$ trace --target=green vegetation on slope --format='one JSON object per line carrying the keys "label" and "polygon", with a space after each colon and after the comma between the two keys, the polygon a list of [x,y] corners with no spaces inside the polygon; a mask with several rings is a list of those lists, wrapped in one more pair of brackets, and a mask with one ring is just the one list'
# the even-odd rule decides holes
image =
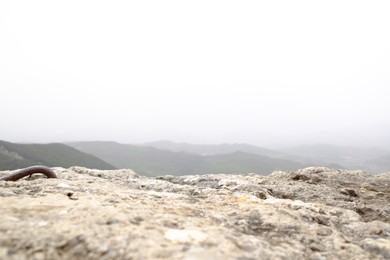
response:
{"label": "green vegetation on slope", "polygon": [[115,167],[94,156],[85,153],[66,145],[58,143],[46,144],[18,144],[0,141],[0,170],[10,170],[22,168],[34,165],[43,165],[51,167],[62,167],[81,166],[98,169],[115,169]]}
{"label": "green vegetation on slope", "polygon": [[304,167],[303,164],[287,160],[271,158],[270,157],[240,152],[208,156],[203,156],[181,152],[174,152],[147,147],[115,143],[116,142],[78,142],[67,144],[84,152],[92,154],[102,159],[119,168],[130,168],[141,174],[151,176],[163,175],[167,174],[174,175],[200,174],[213,173],[242,173],[255,172],[261,174],[268,174],[274,170],[291,170]]}

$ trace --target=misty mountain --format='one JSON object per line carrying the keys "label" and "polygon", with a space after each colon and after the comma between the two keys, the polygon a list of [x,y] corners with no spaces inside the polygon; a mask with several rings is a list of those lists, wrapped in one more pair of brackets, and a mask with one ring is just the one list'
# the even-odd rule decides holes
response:
{"label": "misty mountain", "polygon": [[246,173],[251,172],[268,174],[276,170],[287,171],[309,166],[302,163],[283,159],[271,158],[266,156],[238,151],[228,154],[220,154],[209,156],[202,156],[202,158],[205,162],[210,172],[231,173]]}
{"label": "misty mountain", "polygon": [[61,167],[82,166],[90,168],[106,170],[104,169],[115,169],[115,167],[94,156],[87,154],[76,149],[61,143],[41,144],[19,144],[2,141],[0,141],[0,170],[12,170],[35,165],[44,165],[50,167]]}
{"label": "misty mountain", "polygon": [[360,169],[368,171],[377,171],[378,167],[375,166],[376,160],[380,161],[380,157],[390,156],[390,152],[384,149],[372,147],[337,146],[336,145],[318,144],[316,145],[306,145],[280,148],[279,150],[294,155],[305,158],[312,163],[317,165],[324,164],[337,164],[350,169]]}
{"label": "misty mountain", "polygon": [[[361,169],[370,172],[390,171],[390,152],[386,150],[377,148],[346,147],[331,145],[308,145],[282,148],[281,152],[245,144],[197,145],[170,142],[166,141],[149,143],[141,145],[122,144],[114,142],[76,142],[65,144],[56,143],[48,144],[18,144],[0,141],[0,170],[15,169],[34,165],[59,166],[63,167],[80,166],[99,169],[130,168],[143,175],[154,176],[167,174],[176,175],[218,173],[243,173],[254,172],[260,174],[268,174],[275,170],[283,170],[287,171],[314,165],[335,168]],[[296,160],[289,160],[285,158],[296,158]]]}
{"label": "misty mountain", "polygon": [[390,171],[390,154],[383,156],[373,159],[367,160],[365,163],[371,167],[375,172],[383,172]]}
{"label": "misty mountain", "polygon": [[158,149],[167,150],[175,152],[185,152],[200,155],[208,155],[229,154],[237,152],[241,152],[266,156],[273,158],[285,159],[292,160],[297,160],[304,159],[296,156],[269,149],[255,146],[247,144],[228,144],[206,145],[202,145],[183,143],[178,143],[166,140],[162,140],[164,141],[150,142],[142,144],[140,145],[148,147],[153,147]]}
{"label": "misty mountain", "polygon": [[249,154],[254,154],[258,155],[265,156],[276,159],[284,159],[296,162],[307,165],[313,165],[329,167],[334,168],[343,168],[345,167],[331,160],[327,161],[320,161],[311,159],[310,156],[302,156],[298,154],[289,153],[256,146],[247,144],[228,144],[206,145],[199,145],[184,143],[177,143],[166,140],[161,141],[151,142],[141,144],[141,146],[149,147],[153,147],[158,149],[167,150],[175,152],[184,152],[201,155],[203,156],[207,155],[230,154],[230,153],[243,152]]}
{"label": "misty mountain", "polygon": [[235,152],[227,154],[223,154],[203,156],[184,152],[176,152],[158,149],[151,147],[122,144],[114,142],[75,142],[67,144],[86,153],[92,154],[108,162],[118,168],[130,168],[143,175],[154,176],[167,174],[174,175],[202,174],[213,173],[242,173],[255,172],[261,174],[268,174],[275,170],[291,170],[307,166],[298,162],[282,159],[271,158],[263,155],[251,154],[243,152]]}

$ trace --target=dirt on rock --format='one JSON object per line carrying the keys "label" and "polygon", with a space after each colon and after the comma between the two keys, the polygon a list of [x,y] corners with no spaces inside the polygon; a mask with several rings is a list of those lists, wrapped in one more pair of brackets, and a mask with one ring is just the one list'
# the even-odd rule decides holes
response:
{"label": "dirt on rock", "polygon": [[[220,174],[177,176],[143,177],[128,169],[103,171],[77,167],[65,168],[53,168],[59,179],[47,179],[39,175],[13,182],[0,181],[0,259],[224,259],[319,259],[390,259],[390,173],[370,175],[360,171],[336,170],[320,167],[307,168],[292,172],[275,172],[268,176],[252,174],[237,175],[233,174]],[[0,172],[1,177],[11,172]]]}

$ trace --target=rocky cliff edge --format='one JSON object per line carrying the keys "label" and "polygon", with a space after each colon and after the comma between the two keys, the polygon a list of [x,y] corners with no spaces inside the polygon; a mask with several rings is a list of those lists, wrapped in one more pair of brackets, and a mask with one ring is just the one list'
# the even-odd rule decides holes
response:
{"label": "rocky cliff edge", "polygon": [[[0,259],[225,259],[390,259],[390,173],[370,175],[359,171],[335,170],[319,167],[313,167],[291,172],[275,172],[268,176],[249,174],[242,175],[222,174],[179,176],[143,177],[130,170],[101,171],[78,167],[66,168],[53,168],[59,179],[48,179],[38,176],[13,182],[0,181]],[[1,177],[10,172],[0,172]]]}

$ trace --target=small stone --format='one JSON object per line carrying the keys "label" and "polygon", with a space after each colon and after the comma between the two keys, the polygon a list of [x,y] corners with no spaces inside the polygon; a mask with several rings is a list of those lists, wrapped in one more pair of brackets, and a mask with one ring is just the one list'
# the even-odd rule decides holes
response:
{"label": "small stone", "polygon": [[257,198],[263,199],[267,199],[267,193],[263,191],[255,191],[254,194]]}
{"label": "small stone", "polygon": [[261,216],[258,210],[252,210],[249,214],[248,221],[249,225],[258,226],[259,226],[263,223],[263,219],[262,221]]}
{"label": "small stone", "polygon": [[65,183],[61,183],[57,184],[57,187],[62,188],[70,188],[71,186],[69,184]]}
{"label": "small stone", "polygon": [[15,192],[8,190],[1,190],[0,193],[0,197],[9,197],[17,195],[15,193]]}
{"label": "small stone", "polygon": [[110,218],[106,220],[106,225],[110,225],[120,223],[121,221],[119,219],[115,218]]}
{"label": "small stone", "polygon": [[319,224],[321,225],[330,226],[330,221],[328,217],[321,215],[313,217],[313,220]]}
{"label": "small stone", "polygon": [[207,235],[203,232],[199,230],[186,230],[168,229],[170,230],[166,231],[164,237],[168,240],[172,242],[181,243],[187,243],[202,242],[207,239]]}
{"label": "small stone", "polygon": [[43,226],[47,226],[49,223],[46,221],[42,221],[38,223],[38,226],[43,227]]}
{"label": "small stone", "polygon": [[332,234],[333,233],[332,229],[324,227],[320,227],[317,231],[317,235],[322,236],[328,236]]}
{"label": "small stone", "polygon": [[328,260],[328,258],[324,256],[321,255],[321,253],[317,252],[315,253],[314,253],[311,255],[310,256],[308,259],[309,260]]}
{"label": "small stone", "polygon": [[383,230],[381,228],[377,227],[373,227],[370,231],[370,233],[377,235],[379,235],[383,233]]}
{"label": "small stone", "polygon": [[132,216],[134,217],[130,218],[130,223],[134,224],[135,225],[140,225],[140,223],[144,221],[144,218],[140,216]]}
{"label": "small stone", "polygon": [[227,258],[223,256],[222,257],[221,253],[214,248],[210,249],[208,249],[200,247],[193,247],[188,250],[185,255],[184,260],[194,260],[205,259],[209,259],[222,260]]}
{"label": "small stone", "polygon": [[390,259],[390,241],[389,239],[385,239],[379,238],[381,239],[374,239],[368,238],[364,240],[363,239],[362,246],[363,248],[370,251],[375,254],[382,256],[385,259]]}
{"label": "small stone", "polygon": [[62,215],[67,215],[69,212],[66,210],[64,209],[62,210],[57,214]]}
{"label": "small stone", "polygon": [[344,188],[340,190],[340,193],[346,195],[353,197],[358,197],[358,195],[355,190],[351,189]]}
{"label": "small stone", "polygon": [[66,194],[67,196],[70,200],[78,200],[78,197],[74,196],[74,193],[73,192],[69,192]]}
{"label": "small stone", "polygon": [[321,252],[326,250],[325,246],[319,243],[314,243],[313,241],[313,243],[309,245],[309,247],[312,251],[317,252]]}

